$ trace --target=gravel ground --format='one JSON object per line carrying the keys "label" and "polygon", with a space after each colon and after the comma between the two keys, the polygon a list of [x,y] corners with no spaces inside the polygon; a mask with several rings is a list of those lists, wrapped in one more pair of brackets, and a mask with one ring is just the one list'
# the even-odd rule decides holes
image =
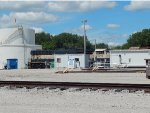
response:
{"label": "gravel ground", "polygon": [[[23,88],[19,89],[10,89],[6,87],[2,87],[0,90],[0,113],[150,113],[150,94],[146,93],[143,91],[138,91],[130,94],[128,90],[124,90],[120,92],[115,92],[114,90],[104,91],[100,90],[92,91],[85,89],[80,91],[75,89],[69,89],[62,91],[58,89],[49,90],[48,88],[44,89],[36,89],[38,88],[30,89]],[[141,84],[146,83],[150,83],[150,80],[145,78],[145,73],[79,73],[75,74],[71,73],[65,74],[59,74],[53,73],[57,70],[39,69],[41,70],[26,70],[0,70],[0,80],[19,80],[26,81],[24,80],[33,81],[31,80],[40,81],[55,81],[60,82],[58,81],[75,82],[91,82],[114,83],[137,83]]]}
{"label": "gravel ground", "polygon": [[24,88],[20,89],[16,89],[0,88],[0,113],[150,113],[150,94],[146,94],[142,91],[138,91],[134,93],[129,93],[128,90],[124,90],[121,92],[115,92],[114,90],[106,91],[105,92],[101,90],[91,91],[87,89],[79,91],[75,89],[70,89],[62,91],[58,89],[48,90],[50,89],[41,89],[39,90],[35,88],[30,90]]}
{"label": "gravel ground", "polygon": [[60,74],[56,74],[55,71],[57,70],[43,69],[24,69],[20,70],[0,70],[0,80],[6,80],[31,81],[47,81],[64,82],[89,82],[106,83],[132,83],[143,84],[145,83],[150,84],[150,80],[148,79],[146,79],[146,74],[144,73],[74,73]]}

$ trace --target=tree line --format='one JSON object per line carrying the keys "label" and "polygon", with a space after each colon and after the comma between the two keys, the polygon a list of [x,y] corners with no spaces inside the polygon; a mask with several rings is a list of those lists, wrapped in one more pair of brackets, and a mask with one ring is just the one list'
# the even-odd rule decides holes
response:
{"label": "tree line", "polygon": [[[43,49],[49,49],[53,50],[64,49],[73,49],[78,48],[83,49],[84,47],[84,37],[76,34],[68,33],[63,33],[54,36],[48,33],[41,32],[43,33],[36,33],[35,36],[35,40],[36,44],[42,45]],[[112,49],[127,49],[131,47],[135,47],[146,48],[150,47],[150,29],[144,29],[141,31],[137,32],[130,35],[125,44],[113,47]],[[93,49],[95,48],[95,44],[92,43],[87,39],[86,45],[87,49]],[[96,48],[109,48],[108,44],[102,43],[97,43],[96,46]]]}
{"label": "tree line", "polygon": [[130,35],[127,41],[127,43],[123,44],[122,47],[124,49],[126,49],[130,47],[138,47],[142,48],[146,47],[150,47],[150,29],[143,29],[142,31],[134,33]]}
{"label": "tree line", "polygon": [[[83,49],[84,47],[84,37],[76,34],[68,33],[62,33],[58,35],[56,35],[54,36],[48,33],[43,32],[41,33],[36,33],[35,36],[35,43],[41,45],[42,45],[42,46],[44,50],[49,50],[47,49],[52,50],[67,49]],[[87,42],[86,40],[86,48],[89,49],[93,49],[95,48],[95,44],[92,44],[86,37]],[[103,43],[97,43],[96,46],[98,48],[108,48],[108,45]]]}

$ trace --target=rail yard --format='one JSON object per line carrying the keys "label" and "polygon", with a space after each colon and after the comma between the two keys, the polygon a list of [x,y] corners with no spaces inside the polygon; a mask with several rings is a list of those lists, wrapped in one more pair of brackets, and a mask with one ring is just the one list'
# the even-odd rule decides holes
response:
{"label": "rail yard", "polygon": [[110,113],[108,112],[114,113],[118,112],[119,113],[133,112],[139,113],[143,112],[145,113],[149,113],[150,109],[149,107],[150,93],[149,94],[150,86],[150,81],[146,77],[146,72],[122,72],[124,73],[119,72],[115,73],[116,72],[106,73],[97,72],[89,73],[56,73],[62,69],[54,70],[56,69],[19,69],[17,70],[1,70],[0,77],[0,112],[11,113],[20,113],[20,112],[24,113],[28,112],[33,113],[64,113],[68,112],[71,113],[83,113],[86,108],[86,112],[90,113],[94,112],[95,113],[103,112],[104,113]]}

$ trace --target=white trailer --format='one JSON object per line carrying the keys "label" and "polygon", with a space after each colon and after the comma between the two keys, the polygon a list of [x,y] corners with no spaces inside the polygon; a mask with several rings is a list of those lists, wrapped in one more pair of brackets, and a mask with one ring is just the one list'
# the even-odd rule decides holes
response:
{"label": "white trailer", "polygon": [[150,50],[148,49],[140,49],[138,50],[111,50],[110,53],[110,67],[120,66],[125,67],[146,67],[146,64],[144,59],[149,59],[150,57]]}
{"label": "white trailer", "polygon": [[[83,56],[85,55],[83,54],[56,54],[54,55],[55,67],[58,68],[84,68],[89,67],[90,55]],[[85,64],[84,61],[84,56],[85,58]]]}

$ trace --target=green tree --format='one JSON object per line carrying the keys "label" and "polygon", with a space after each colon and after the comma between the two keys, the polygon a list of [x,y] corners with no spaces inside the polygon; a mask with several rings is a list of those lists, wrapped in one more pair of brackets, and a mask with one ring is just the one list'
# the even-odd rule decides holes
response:
{"label": "green tree", "polygon": [[[53,45],[54,44],[51,44],[53,36],[48,33],[43,32],[41,33],[36,33],[35,36],[35,44],[42,45],[43,49],[52,48],[54,48]],[[53,47],[51,47],[51,46],[52,46]]]}
{"label": "green tree", "polygon": [[[66,33],[62,33],[58,35],[53,36],[47,33],[39,33],[35,35],[35,40],[37,45],[38,44],[42,45],[43,49],[72,49],[79,48],[83,49],[84,47],[84,40],[83,36],[80,36],[76,34]],[[88,38],[86,43],[87,49],[91,49],[93,47],[91,43],[88,40]]]}
{"label": "green tree", "polygon": [[122,49],[122,46],[120,45],[116,45],[118,46],[112,46],[111,49]]}
{"label": "green tree", "polygon": [[96,43],[96,48],[107,48],[108,49],[109,48],[108,44],[102,43],[98,43],[97,45]]}
{"label": "green tree", "polygon": [[135,34],[130,35],[128,41],[127,39],[127,43],[123,45],[123,48],[136,47],[134,46],[143,47],[150,47],[150,29],[143,29],[142,31],[134,33]]}

